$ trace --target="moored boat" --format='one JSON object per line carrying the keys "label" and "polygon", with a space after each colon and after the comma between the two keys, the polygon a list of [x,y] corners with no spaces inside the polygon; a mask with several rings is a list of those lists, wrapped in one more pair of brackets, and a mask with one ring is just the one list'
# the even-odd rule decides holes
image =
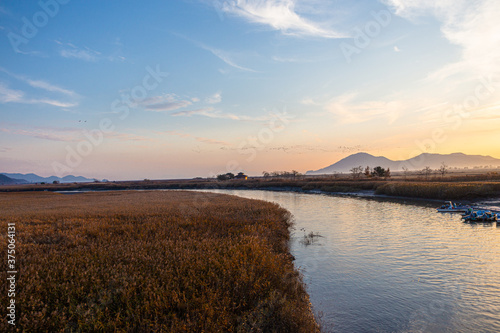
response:
{"label": "moored boat", "polygon": [[460,212],[464,213],[468,211],[471,207],[467,205],[463,205],[460,203],[454,203],[450,201],[448,201],[436,210],[439,212]]}
{"label": "moored boat", "polygon": [[494,222],[498,220],[500,214],[494,213],[490,211],[486,210],[479,210],[475,211],[473,210],[468,212],[468,214],[465,214],[461,217],[467,222]]}

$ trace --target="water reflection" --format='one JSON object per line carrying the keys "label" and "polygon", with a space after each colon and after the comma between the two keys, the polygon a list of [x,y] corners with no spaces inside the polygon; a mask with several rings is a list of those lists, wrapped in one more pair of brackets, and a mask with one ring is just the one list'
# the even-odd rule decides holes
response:
{"label": "water reflection", "polygon": [[[427,205],[407,205],[396,202],[384,202],[363,199],[294,193],[259,191],[225,191],[219,192],[276,202],[292,212],[295,218],[295,230],[292,243],[292,252],[296,259],[296,265],[302,270],[316,313],[323,313],[322,320],[327,331],[348,332],[500,332],[500,327],[500,237],[499,223],[462,223],[459,215],[436,213],[434,208]],[[317,243],[306,246],[299,241],[310,231],[317,232],[323,236]]]}

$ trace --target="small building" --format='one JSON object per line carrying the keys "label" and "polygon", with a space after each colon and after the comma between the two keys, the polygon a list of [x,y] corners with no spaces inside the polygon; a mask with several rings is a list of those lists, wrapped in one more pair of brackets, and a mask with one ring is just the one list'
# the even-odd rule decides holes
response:
{"label": "small building", "polygon": [[249,177],[242,172],[240,172],[233,178],[240,180],[247,180],[248,178]]}

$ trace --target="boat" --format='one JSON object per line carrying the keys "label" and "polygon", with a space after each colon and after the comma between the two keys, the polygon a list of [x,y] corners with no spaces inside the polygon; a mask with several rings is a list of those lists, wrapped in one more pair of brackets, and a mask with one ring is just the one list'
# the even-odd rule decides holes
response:
{"label": "boat", "polygon": [[475,211],[473,210],[468,212],[468,214],[465,214],[461,217],[467,222],[494,222],[498,220],[500,214],[494,213],[488,210],[479,210]]}
{"label": "boat", "polygon": [[436,210],[439,212],[460,212],[464,213],[468,211],[471,207],[467,205],[463,205],[460,203],[454,203],[450,201],[446,201],[441,207]]}

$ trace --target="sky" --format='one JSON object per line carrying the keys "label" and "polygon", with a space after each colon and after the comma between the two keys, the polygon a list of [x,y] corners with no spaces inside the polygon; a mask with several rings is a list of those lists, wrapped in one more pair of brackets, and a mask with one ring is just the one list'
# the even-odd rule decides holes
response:
{"label": "sky", "polygon": [[69,0],[13,1],[0,0],[0,172],[33,173],[43,176],[77,175],[110,180],[208,177],[227,172],[243,172],[252,175],[281,170],[305,172],[325,167],[353,153],[364,152],[402,161],[425,152],[445,154],[459,152],[500,157],[500,2],[496,0],[330,0],[213,0],[85,1]]}

